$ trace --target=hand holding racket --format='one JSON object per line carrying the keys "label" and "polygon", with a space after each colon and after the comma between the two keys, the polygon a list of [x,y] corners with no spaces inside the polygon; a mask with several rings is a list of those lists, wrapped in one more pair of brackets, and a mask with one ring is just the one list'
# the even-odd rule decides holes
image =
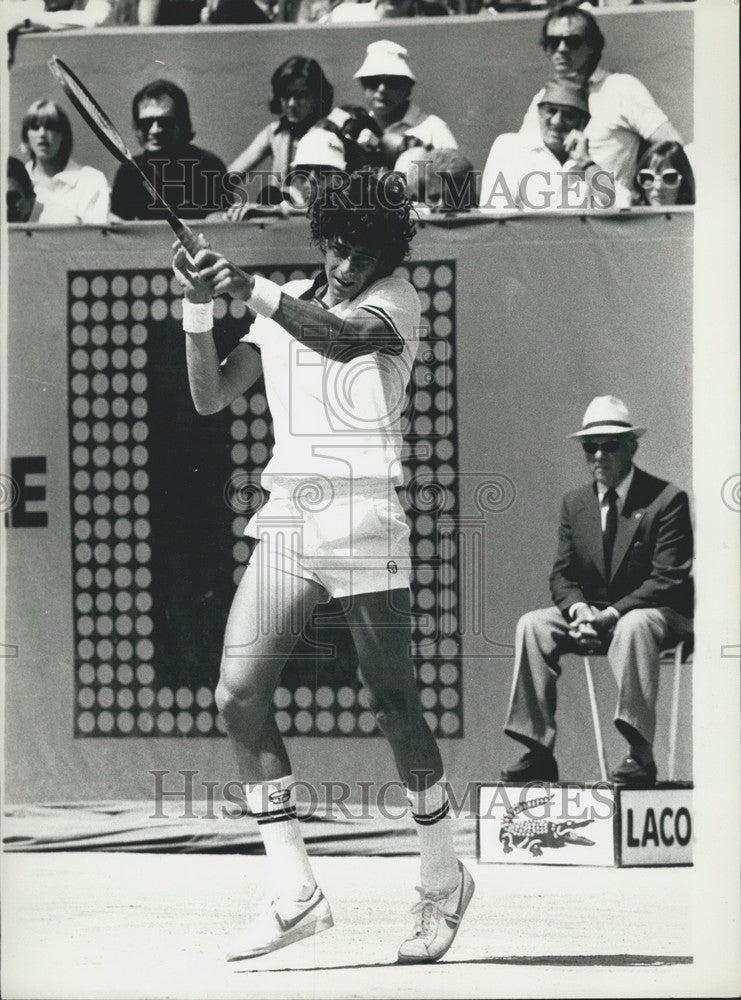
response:
{"label": "hand holding racket", "polygon": [[100,141],[121,163],[130,165],[138,174],[141,182],[152,197],[154,202],[165,214],[166,220],[190,256],[194,258],[202,246],[191,229],[173,212],[144,173],[138,166],[119,133],[111,121],[79,79],[62,60],[53,55],[48,62],[49,68],[66,93],[71,102]]}

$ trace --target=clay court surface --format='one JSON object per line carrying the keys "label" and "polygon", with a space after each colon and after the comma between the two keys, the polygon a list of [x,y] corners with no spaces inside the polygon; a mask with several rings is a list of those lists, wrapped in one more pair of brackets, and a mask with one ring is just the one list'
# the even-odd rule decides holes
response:
{"label": "clay court surface", "polygon": [[260,903],[265,858],[241,855],[52,852],[3,855],[3,996],[7,998],[220,998],[325,998],[575,996],[664,996],[703,995],[698,966],[693,964],[693,868],[613,869],[483,865],[467,860],[478,887],[459,935],[445,961],[431,967],[396,967],[396,948],[410,928],[417,864],[413,857],[315,857],[316,873],[334,911],[335,929],[269,956],[247,962],[227,963],[222,958],[223,944]]}

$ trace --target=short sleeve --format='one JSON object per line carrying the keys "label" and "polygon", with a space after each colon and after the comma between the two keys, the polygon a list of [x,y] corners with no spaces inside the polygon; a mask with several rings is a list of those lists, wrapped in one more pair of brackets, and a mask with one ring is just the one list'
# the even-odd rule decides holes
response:
{"label": "short sleeve", "polygon": [[521,142],[519,134],[506,133],[496,138],[490,150],[482,176],[479,207],[484,210],[511,210],[517,207],[517,199],[520,177],[519,169]]}
{"label": "short sleeve", "polygon": [[416,350],[416,343],[420,336],[421,318],[421,308],[418,295],[411,283],[399,277],[389,277],[374,283],[358,304],[359,308],[384,320],[398,335],[404,347]]}
{"label": "short sleeve", "polygon": [[423,121],[407,130],[406,134],[417,138],[436,149],[458,149],[458,144],[449,127],[441,118],[435,115],[428,115]]}
{"label": "short sleeve", "polygon": [[544,93],[544,88],[541,88],[533,98],[526,112],[521,126],[519,130],[521,134],[526,135],[536,134],[540,138],[540,123],[538,113],[538,104]]}
{"label": "short sleeve", "polygon": [[668,121],[667,115],[659,108],[650,92],[644,84],[636,78],[627,74],[615,74],[607,80],[612,86],[620,88],[620,96],[619,103],[622,122],[624,126],[635,132],[644,139],[649,139],[657,129]]}

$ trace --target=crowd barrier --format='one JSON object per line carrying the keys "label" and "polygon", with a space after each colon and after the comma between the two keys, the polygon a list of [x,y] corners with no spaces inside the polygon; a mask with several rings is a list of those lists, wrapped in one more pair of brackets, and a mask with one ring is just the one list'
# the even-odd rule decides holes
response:
{"label": "crowd barrier", "polygon": [[[156,222],[105,230],[10,227],[9,297],[7,454],[3,476],[7,560],[6,701],[6,801],[145,799],[153,789],[152,770],[191,770],[210,782],[232,778],[232,760],[212,700],[226,610],[248,552],[241,533],[250,500],[246,478],[265,461],[272,431],[260,390],[212,418],[197,417],[189,400],[179,308],[169,270],[170,231]],[[641,441],[638,463],[685,488],[691,488],[692,216],[688,210],[659,215],[648,209],[618,216],[464,219],[422,227],[405,270],[419,291],[430,333],[418,356],[406,478],[436,486],[418,490],[410,509],[417,565],[414,646],[425,711],[441,742],[450,779],[493,780],[516,748],[500,733],[510,687],[514,625],[522,612],[548,603],[547,578],[553,556],[560,496],[587,477],[580,449],[567,439],[592,395],[612,392],[625,399],[648,433]],[[394,776],[390,754],[378,739],[347,642],[324,621],[284,674],[276,701],[280,727],[289,735],[296,773],[309,780],[380,780]],[[262,225],[204,224],[206,236],[235,261],[279,279],[310,273],[317,259],[304,219]],[[588,781],[598,774],[580,663],[574,662],[561,681],[559,756],[565,777]],[[624,750],[609,722],[616,694],[606,667],[595,679],[612,761]],[[220,302],[216,308],[222,351],[234,343],[246,324],[244,306]],[[683,697],[677,777],[691,777],[690,699]],[[660,768],[666,760],[668,685],[664,685],[657,750]]]}
{"label": "crowd barrier", "polygon": [[[20,123],[31,102],[45,95],[69,106],[47,69],[47,61],[54,52],[76,71],[136,151],[137,143],[131,127],[131,98],[143,85],[160,76],[180,83],[189,96],[197,144],[213,151],[229,163],[270,119],[268,108],[270,75],[283,60],[297,53],[317,58],[334,86],[336,103],[362,103],[363,92],[353,77],[370,42],[386,36],[406,46],[418,81],[413,98],[423,109],[446,119],[476,169],[482,171],[493,139],[503,132],[517,131],[531,99],[550,74],[550,62],[538,45],[542,14],[525,14],[498,18],[460,17],[425,21],[395,20],[391,24],[369,25],[157,28],[127,28],[21,36],[10,75],[10,151],[20,143]],[[693,5],[680,3],[630,10],[604,10],[598,15],[607,41],[601,65],[610,70],[634,74],[645,84],[688,144],[693,138]],[[76,159],[100,168],[111,178],[116,164],[91,135],[72,110]]]}

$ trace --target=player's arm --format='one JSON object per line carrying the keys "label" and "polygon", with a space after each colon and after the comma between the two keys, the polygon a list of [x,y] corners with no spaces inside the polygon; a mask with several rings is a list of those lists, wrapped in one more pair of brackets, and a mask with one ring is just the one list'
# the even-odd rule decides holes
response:
{"label": "player's arm", "polygon": [[[250,344],[242,342],[220,363],[213,337],[212,320],[204,318],[199,330],[186,331],[186,359],[191,394],[197,413],[204,415],[220,412],[254,383],[262,372],[259,351]],[[188,309],[203,316],[209,312],[208,306],[213,302],[209,289],[201,283],[190,259],[180,244],[176,242],[173,270],[184,291],[184,328]],[[191,326],[199,326],[191,317],[189,321]]]}
{"label": "player's arm", "polygon": [[339,318],[316,303],[294,298],[282,292],[279,285],[243,271],[215,251],[204,249],[198,253],[195,260],[199,278],[214,294],[226,294],[243,301],[256,312],[272,319],[286,330],[289,334],[325,356],[345,362],[362,355],[379,351],[398,355],[404,349],[401,337],[388,319],[361,308],[349,317]]}

